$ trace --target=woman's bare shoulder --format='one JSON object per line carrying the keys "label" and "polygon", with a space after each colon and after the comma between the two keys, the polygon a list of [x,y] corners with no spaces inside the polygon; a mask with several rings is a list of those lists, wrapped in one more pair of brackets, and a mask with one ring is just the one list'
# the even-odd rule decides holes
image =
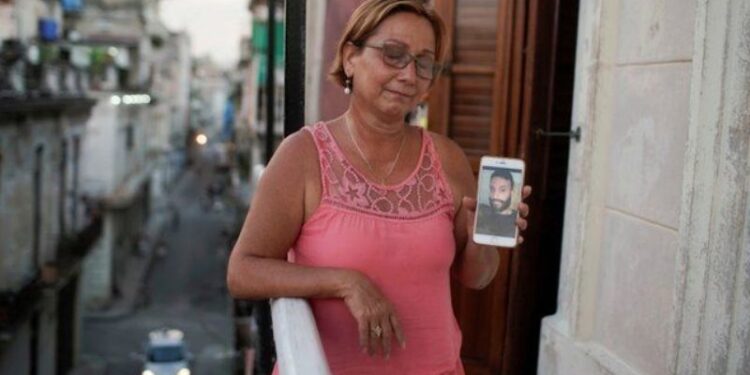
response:
{"label": "woman's bare shoulder", "polygon": [[468,173],[471,174],[471,168],[467,157],[463,150],[455,141],[444,135],[429,131],[428,134],[430,135],[436,150],[440,158],[443,168],[449,177],[456,176],[464,176]]}
{"label": "woman's bare shoulder", "polygon": [[281,170],[287,174],[292,173],[300,177],[304,176],[304,172],[317,165],[317,151],[312,133],[303,129],[296,132],[284,138],[278,147],[275,151],[273,156],[267,166],[265,173],[270,171]]}
{"label": "woman's bare shoulder", "polygon": [[316,162],[314,141],[308,131],[300,131],[287,137],[282,141],[264,171],[253,194],[252,202],[240,239],[247,252],[257,255],[283,258],[290,245],[298,234],[303,222],[305,193],[308,165]]}
{"label": "woman's bare shoulder", "polygon": [[315,143],[311,132],[306,130],[304,128],[284,138],[275,153],[274,157],[279,156],[279,157],[296,159],[297,162],[302,161],[300,158],[308,159],[317,154]]}
{"label": "woman's bare shoulder", "polygon": [[[286,137],[278,147],[264,171],[259,183],[259,193],[264,196],[277,196],[283,199],[289,199],[291,195],[301,197],[308,180],[312,175],[311,171],[317,171],[317,152],[314,140],[309,131],[301,130]],[[268,186],[273,186],[273,189],[263,189]]]}

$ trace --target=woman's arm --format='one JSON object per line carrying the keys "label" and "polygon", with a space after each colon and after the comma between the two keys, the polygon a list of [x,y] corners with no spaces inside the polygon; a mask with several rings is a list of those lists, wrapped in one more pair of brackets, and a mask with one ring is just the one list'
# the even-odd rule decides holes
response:
{"label": "woman's arm", "polygon": [[[481,289],[487,286],[494,278],[498,270],[500,259],[497,247],[477,244],[470,238],[473,230],[476,205],[476,181],[469,162],[463,151],[456,143],[444,136],[434,136],[443,167],[454,196],[454,204],[456,208],[454,220],[454,232],[457,252],[451,269],[453,277],[466,287],[474,289]],[[529,208],[523,203],[519,203],[520,216],[525,217]],[[526,226],[526,221],[520,217],[517,222],[522,231]],[[524,197],[528,195],[529,189],[524,187]],[[519,243],[523,241],[522,237],[519,237]]]}
{"label": "woman's arm", "polygon": [[481,289],[487,286],[494,278],[499,267],[500,259],[498,252],[498,248],[474,243],[470,237],[473,229],[474,217],[476,206],[476,181],[470,165],[464,153],[456,144],[452,151],[455,164],[451,170],[453,176],[449,178],[453,183],[454,198],[460,200],[454,219],[454,233],[457,251],[452,268],[452,275],[465,287],[475,289]]}
{"label": "woman's arm", "polygon": [[[316,298],[342,298],[358,323],[361,348],[372,354],[380,350],[386,357],[390,352],[392,339],[405,345],[405,338],[392,305],[366,276],[354,270],[305,266],[287,262],[286,257],[288,251],[294,244],[304,222],[306,198],[310,200],[311,181],[320,182],[314,174],[319,174],[315,147],[311,135],[300,132],[286,139],[279,148],[261,178],[250,209],[236,244],[230,256],[227,274],[228,290],[233,297],[241,299],[255,299],[285,297]],[[373,327],[377,327],[378,336],[372,337]]]}
{"label": "woman's arm", "polygon": [[305,189],[309,164],[316,162],[314,144],[308,133],[300,132],[284,140],[264,172],[253,198],[251,206],[238,239],[230,256],[227,274],[227,283],[230,294],[236,298],[247,299],[257,299],[275,297],[343,297],[346,282],[351,276],[348,271],[337,269],[315,268],[297,265],[286,261],[287,253],[295,241],[303,224],[305,212]]}

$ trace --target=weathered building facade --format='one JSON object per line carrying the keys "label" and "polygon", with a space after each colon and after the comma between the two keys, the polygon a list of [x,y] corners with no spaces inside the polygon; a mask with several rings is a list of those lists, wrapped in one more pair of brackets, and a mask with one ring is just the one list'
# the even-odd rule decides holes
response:
{"label": "weathered building facade", "polygon": [[190,69],[189,40],[183,35],[170,33],[162,24],[158,12],[158,0],[102,0],[87,2],[87,6],[73,22],[82,42],[102,49],[106,54],[92,76],[91,95],[98,100],[87,126],[87,140],[84,145],[83,188],[88,196],[103,203],[104,210],[103,235],[94,252],[85,265],[85,299],[91,307],[105,307],[122,292],[121,281],[127,271],[126,258],[138,250],[144,235],[144,227],[156,206],[161,207],[166,191],[178,174],[180,166],[179,148],[187,128]]}
{"label": "weathered building facade", "polygon": [[151,195],[156,203],[166,201],[166,194],[182,168],[185,140],[187,136],[190,92],[191,72],[190,42],[187,34],[170,32],[160,23],[155,23],[150,33],[152,40],[156,45],[152,52],[153,69],[153,80],[150,91],[152,96],[150,126],[147,127],[148,155],[153,165]]}
{"label": "weathered building facade", "polygon": [[747,374],[750,364],[747,347],[750,340],[750,186],[750,114],[748,108],[750,85],[749,43],[750,27],[750,3],[741,0],[703,1],[610,2],[593,0],[581,2],[573,124],[583,128],[582,142],[571,147],[558,312],[544,321],[538,371],[546,374]]}
{"label": "weathered building facade", "polygon": [[[124,259],[138,249],[138,241],[151,210],[152,197],[162,198],[164,192],[150,189],[154,175],[165,188],[177,174],[169,153],[181,151],[170,146],[186,133],[190,71],[189,41],[184,35],[171,33],[159,25],[158,1],[93,0],[84,2],[73,1],[0,1],[0,239],[0,368],[0,374],[63,374],[75,366],[78,356],[81,320],[88,308],[105,306],[118,296],[118,280],[126,273]],[[167,65],[175,69],[155,69]]]}
{"label": "weathered building facade", "polygon": [[0,106],[0,236],[3,240],[0,246],[0,331],[0,374],[24,373],[51,374],[71,368],[77,351],[81,315],[80,292],[80,266],[98,235],[101,223],[95,206],[82,199],[80,187],[80,145],[85,137],[84,130],[92,102],[84,98],[45,98],[17,100],[6,98]]}
{"label": "weathered building facade", "polygon": [[59,3],[36,1],[0,2],[0,15],[3,25],[0,29],[0,188],[0,318],[0,374],[52,374],[63,373],[71,369],[77,356],[82,310],[80,295],[80,267],[100,233],[101,223],[96,204],[85,200],[81,186],[82,145],[85,140],[85,126],[94,102],[87,97],[79,81],[84,78],[74,54],[75,47],[61,42],[59,31],[62,27],[65,10]]}

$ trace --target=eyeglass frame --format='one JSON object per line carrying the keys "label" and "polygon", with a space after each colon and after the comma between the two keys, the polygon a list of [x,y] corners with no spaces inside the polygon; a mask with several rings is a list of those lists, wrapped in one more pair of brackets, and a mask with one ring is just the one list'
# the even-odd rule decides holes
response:
{"label": "eyeglass frame", "polygon": [[[420,69],[416,59],[422,56],[426,56],[426,54],[415,55],[410,53],[405,45],[401,43],[391,41],[387,41],[379,45],[368,44],[361,42],[359,43],[349,42],[353,45],[359,48],[363,48],[367,47],[379,50],[384,64],[395,69],[403,69],[409,66],[414,61],[416,69],[416,74],[419,78],[432,81],[433,82],[439,76],[443,69],[443,65],[437,62],[437,59],[433,59],[432,77],[426,78],[419,74]],[[408,57],[408,61],[401,67],[386,62],[386,57],[384,51],[386,44],[390,44],[404,48],[404,54]]]}

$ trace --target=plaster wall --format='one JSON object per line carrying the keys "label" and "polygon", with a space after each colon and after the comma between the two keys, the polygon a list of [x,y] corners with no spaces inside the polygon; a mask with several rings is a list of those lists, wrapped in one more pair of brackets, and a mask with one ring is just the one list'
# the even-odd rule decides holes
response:
{"label": "plaster wall", "polygon": [[[149,107],[138,105],[129,106],[121,105],[114,105],[109,101],[113,94],[101,92],[97,96],[98,101],[86,126],[86,135],[82,152],[82,187],[85,192],[95,197],[105,197],[116,192],[126,183],[128,179],[142,172],[145,166],[148,135],[144,128],[149,124]],[[128,137],[132,137],[132,148],[128,148]]]}
{"label": "plaster wall", "polygon": [[750,115],[750,3],[744,0],[679,2],[615,2],[591,0],[581,2],[573,123],[583,125],[584,141],[572,145],[558,312],[543,321],[539,363],[540,374],[746,374],[750,365],[750,224]]}
{"label": "plaster wall", "polygon": [[689,138],[680,219],[680,252],[677,262],[679,276],[676,280],[675,323],[676,341],[671,359],[675,373],[682,375],[717,374],[746,374],[750,368],[750,238],[750,110],[750,4],[743,0],[714,1],[698,0],[695,44],[696,49],[692,79]]}
{"label": "plaster wall", "polygon": [[[59,210],[65,206],[60,203],[60,196],[62,141],[64,136],[60,116],[40,116],[24,118],[14,122],[3,121],[0,125],[0,203],[0,249],[0,290],[16,290],[33,277],[41,264],[54,259],[57,241],[60,234]],[[34,238],[34,174],[37,149],[41,150],[41,164],[39,213],[40,212],[38,264],[34,264],[33,244]]]}
{"label": "plaster wall", "polygon": [[179,70],[177,82],[177,96],[176,101],[178,109],[177,123],[178,127],[182,132],[181,134],[185,133],[187,129],[188,121],[187,117],[189,109],[190,90],[191,76],[192,78],[191,67],[192,61],[190,53],[190,41],[189,36],[185,33],[180,33],[175,36],[176,41],[177,55]]}
{"label": "plaster wall", "polygon": [[86,138],[82,146],[82,189],[88,194],[95,196],[101,196],[110,193],[115,187],[116,168],[115,164],[117,144],[118,114],[118,108],[110,103],[110,94],[97,94],[98,102],[92,110],[92,114],[86,126]]}
{"label": "plaster wall", "polygon": [[113,263],[114,233],[111,215],[106,215],[104,218],[102,232],[100,237],[83,263],[82,270],[80,287],[81,303],[84,308],[89,307],[97,307],[109,301],[113,287]]}
{"label": "plaster wall", "polygon": [[17,23],[15,20],[15,15],[16,11],[14,3],[0,3],[0,40],[17,37]]}
{"label": "plaster wall", "polygon": [[[98,101],[86,126],[86,135],[81,156],[82,166],[82,187],[83,192],[94,197],[131,204],[138,195],[147,172],[146,157],[148,134],[145,128],[149,125],[150,107],[138,105],[113,105],[110,99],[114,93],[101,92],[97,94]],[[82,275],[83,283],[82,297],[87,305],[97,306],[108,301],[112,295],[117,267],[122,268],[124,264],[117,264],[116,259],[131,250],[127,245],[131,244],[132,240],[122,224],[117,211],[107,210],[104,215],[103,230],[101,237],[84,263]],[[133,221],[132,225],[141,225],[141,220]],[[128,243],[122,242],[127,237]]]}
{"label": "plaster wall", "polygon": [[572,123],[583,130],[582,142],[571,147],[558,313],[544,320],[540,348],[539,374],[670,374],[675,334],[674,329],[677,267],[676,262],[679,250],[681,205],[689,122],[695,12],[695,4],[677,0],[656,0],[616,1],[582,0],[580,10],[575,92]]}
{"label": "plaster wall", "polygon": [[16,1],[15,6],[16,26],[17,36],[23,41],[28,41],[34,38],[38,35],[38,29],[37,22],[38,18],[48,16],[48,6],[41,0],[28,0],[26,1]]}
{"label": "plaster wall", "polygon": [[[116,127],[117,131],[115,137],[114,143],[115,147],[115,174],[114,179],[115,193],[125,185],[129,179],[136,177],[145,172],[149,135],[147,131],[147,127],[153,127],[150,123],[150,107],[137,105],[135,106],[126,106],[119,109],[119,122]],[[128,147],[128,137],[132,137],[132,143]]]}

